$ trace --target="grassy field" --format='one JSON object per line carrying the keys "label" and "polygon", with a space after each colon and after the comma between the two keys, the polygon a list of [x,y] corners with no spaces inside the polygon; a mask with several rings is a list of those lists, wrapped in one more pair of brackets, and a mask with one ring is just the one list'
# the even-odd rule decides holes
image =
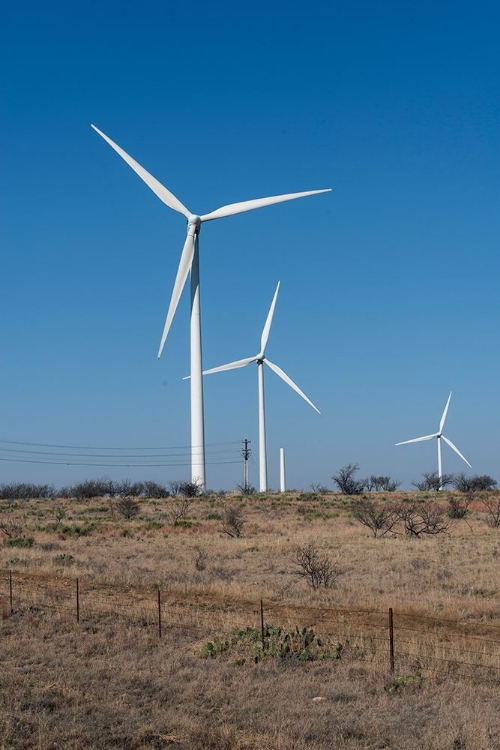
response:
{"label": "grassy field", "polygon": [[[0,504],[0,590],[1,632],[0,748],[206,748],[210,750],[371,748],[500,749],[500,719],[497,708],[500,681],[500,529],[491,526],[482,498],[475,499],[465,519],[450,521],[447,533],[410,538],[399,531],[377,539],[350,513],[353,499],[336,494],[291,493],[286,495],[197,498],[177,520],[178,499],[140,500],[137,516],[126,520],[119,512],[116,501],[37,500]],[[298,554],[313,549],[326,560],[332,575],[328,586],[310,587]],[[236,508],[243,524],[241,537],[231,537],[223,530],[228,507]],[[377,501],[434,503],[433,495],[397,493]],[[390,672],[388,610],[394,612],[395,672]],[[444,511],[452,494],[442,492],[439,499]],[[263,651],[260,616],[262,599],[265,622]],[[79,586],[79,623],[76,617],[76,578]]]}

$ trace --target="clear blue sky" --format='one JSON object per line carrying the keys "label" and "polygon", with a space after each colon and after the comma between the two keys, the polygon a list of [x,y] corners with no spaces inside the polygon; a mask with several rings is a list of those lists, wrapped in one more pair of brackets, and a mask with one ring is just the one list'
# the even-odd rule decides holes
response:
{"label": "clear blue sky", "polygon": [[[188,294],[183,296],[161,361],[156,353],[185,234],[184,218],[164,206],[89,125],[94,122],[176,194],[193,212],[204,213],[227,203],[274,194],[333,186],[334,192],[206,224],[201,236],[204,367],[255,354],[277,280],[282,281],[268,352],[320,408],[320,417],[269,370],[266,383],[270,485],[278,486],[278,448],[286,447],[288,486],[306,488],[312,481],[331,485],[330,476],[345,463],[359,462],[362,474],[389,474],[406,484],[437,467],[435,442],[394,448],[396,442],[435,431],[450,389],[453,395],[445,431],[478,472],[500,477],[498,462],[500,408],[498,326],[499,315],[500,9],[496,2],[419,3],[383,2],[236,3],[94,2],[21,2],[3,5],[0,32],[2,154],[0,220],[2,298],[1,343],[0,440],[109,448],[180,447],[178,460],[189,464],[189,387]],[[257,374],[255,366],[205,378],[207,485],[229,489],[242,480],[238,441],[248,437],[257,459]],[[1,460],[0,481],[52,481],[58,486],[92,476],[170,479],[189,478],[190,467],[84,467]],[[443,470],[455,473],[468,468],[444,445]],[[0,443],[0,459],[19,458],[19,445]],[[250,480],[257,485],[256,461],[252,460]]]}

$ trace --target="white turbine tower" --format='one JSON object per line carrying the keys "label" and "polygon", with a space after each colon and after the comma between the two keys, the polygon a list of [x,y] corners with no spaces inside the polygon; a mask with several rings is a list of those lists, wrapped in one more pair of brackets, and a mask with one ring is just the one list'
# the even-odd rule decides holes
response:
{"label": "white turbine tower", "polygon": [[409,440],[397,443],[396,446],[400,445],[425,441],[437,438],[438,464],[438,468],[439,488],[442,489],[442,469],[441,446],[441,440],[444,440],[467,465],[471,468],[473,468],[467,460],[454,444],[447,437],[443,435],[443,430],[450,402],[452,393],[450,393],[444,409],[440,422],[438,432],[432,434]]}
{"label": "white turbine tower", "polygon": [[93,129],[116,151],[150,188],[164,204],[187,217],[187,234],[180,260],[158,352],[160,358],[180,298],[189,272],[191,276],[191,321],[190,325],[191,339],[191,458],[192,480],[205,487],[205,459],[203,393],[202,372],[199,255],[198,238],[202,223],[278,203],[330,191],[331,189],[316,190],[282,195],[245,201],[227,205],[200,216],[191,213],[174,195],[113,141],[92,124]]}
{"label": "white turbine tower", "polygon": [[272,370],[294,390],[314,409],[319,413],[318,409],[302,391],[280,367],[273,363],[265,356],[265,352],[269,336],[280,283],[278,283],[261,336],[260,351],[254,356],[204,371],[204,375],[240,368],[256,362],[258,371],[259,428],[259,490],[264,493],[267,489],[267,462],[265,416],[264,387],[264,379],[263,366],[264,362]]}

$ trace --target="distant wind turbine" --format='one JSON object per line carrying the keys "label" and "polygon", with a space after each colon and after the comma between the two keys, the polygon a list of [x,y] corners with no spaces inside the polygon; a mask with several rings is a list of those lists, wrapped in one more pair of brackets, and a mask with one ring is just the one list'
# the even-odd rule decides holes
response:
{"label": "distant wind turbine", "polygon": [[267,358],[265,352],[268,340],[280,285],[279,281],[277,286],[261,336],[260,350],[257,355],[204,371],[204,375],[240,368],[256,362],[258,371],[259,430],[259,490],[264,493],[267,489],[267,462],[265,416],[264,383],[263,363],[264,363],[272,370],[294,390],[316,411],[320,414],[319,410],[282,369]]}
{"label": "distant wind turbine", "polygon": [[326,189],[287,194],[245,201],[227,205],[200,216],[193,214],[165,187],[97,127],[92,125],[93,129],[116,151],[160,199],[164,204],[185,216],[187,220],[187,235],[182,252],[157,356],[160,357],[189,272],[191,279],[191,320],[190,324],[191,346],[191,458],[192,480],[205,487],[205,457],[201,333],[201,323],[198,237],[202,223],[282,202],[330,191]]}
{"label": "distant wind turbine", "polygon": [[437,438],[438,456],[438,468],[439,488],[442,489],[442,470],[441,447],[441,440],[444,440],[467,465],[471,468],[473,468],[467,460],[454,444],[447,437],[443,435],[443,430],[450,402],[452,393],[451,391],[450,393],[440,421],[438,433],[436,433],[397,443],[396,446],[400,445],[425,441],[429,440],[433,438]]}

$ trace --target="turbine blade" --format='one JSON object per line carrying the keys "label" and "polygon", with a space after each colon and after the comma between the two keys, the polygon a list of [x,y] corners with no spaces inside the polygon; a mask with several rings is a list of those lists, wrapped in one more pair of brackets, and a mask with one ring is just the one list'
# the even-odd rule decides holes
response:
{"label": "turbine blade", "polygon": [[442,415],[439,427],[439,433],[443,433],[442,432],[445,422],[448,410],[451,398],[452,392],[450,392],[445,408]]}
{"label": "turbine blade", "polygon": [[240,368],[245,366],[257,360],[254,356],[250,358],[247,358],[237,361],[232,362],[218,367],[203,371],[203,375],[206,375],[229,370]]}
{"label": "turbine blade", "polygon": [[313,403],[280,367],[266,359],[262,360],[283,380],[296,392],[319,414],[322,414]]}
{"label": "turbine blade", "polygon": [[280,285],[280,281],[279,280],[276,289],[268,314],[263,330],[261,337],[261,356],[264,355],[268,340],[272,323],[273,317],[279,289]]}
{"label": "turbine blade", "polygon": [[190,216],[190,212],[174,195],[136,161],[100,130],[92,124],[91,126],[127,163],[161,200],[161,201],[174,210],[182,214],[187,218]]}
{"label": "turbine blade", "polygon": [[452,442],[452,441],[447,438],[443,435],[442,434],[442,439],[455,451],[470,468],[472,468],[472,466],[458,449]]}
{"label": "turbine blade", "polygon": [[208,221],[229,216],[264,207],[270,205],[300,198],[331,191],[330,187],[329,189],[316,190],[282,195],[257,199],[235,203],[224,206],[217,209],[208,214],[201,216],[201,221]]}
{"label": "turbine blade", "polygon": [[188,234],[185,241],[176,277],[168,311],[159,348],[157,357],[160,358],[170,327],[181,296],[185,283],[191,267],[195,249],[195,238],[192,234]]}
{"label": "turbine blade", "polygon": [[437,433],[429,435],[425,436],[424,436],[409,440],[400,442],[394,445],[400,445],[430,440],[430,439],[438,437],[438,433]]}

